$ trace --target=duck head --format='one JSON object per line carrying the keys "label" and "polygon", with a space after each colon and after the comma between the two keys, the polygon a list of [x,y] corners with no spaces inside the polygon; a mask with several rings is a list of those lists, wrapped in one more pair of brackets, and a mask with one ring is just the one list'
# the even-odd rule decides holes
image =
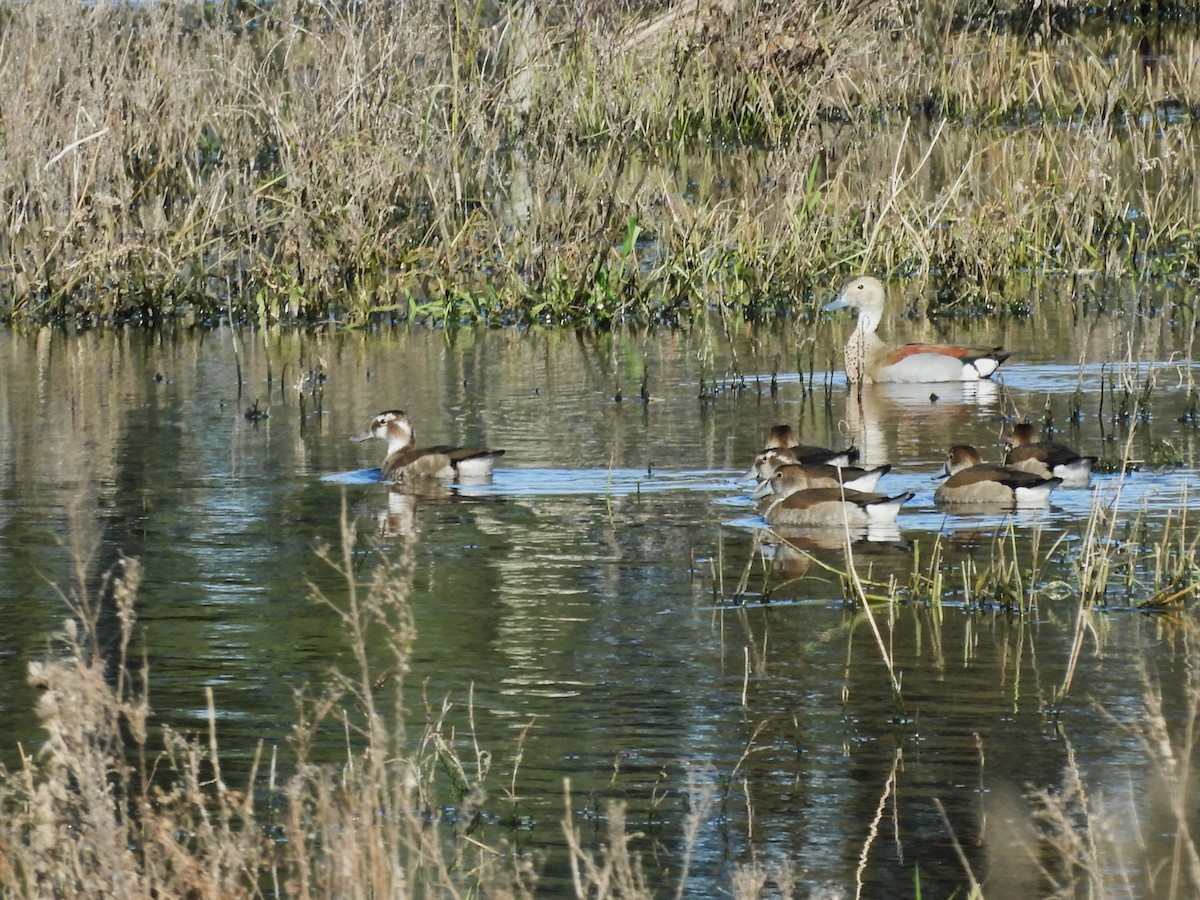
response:
{"label": "duck head", "polygon": [[860,331],[874,331],[881,321],[886,301],[886,291],[882,281],[872,276],[861,276],[851,280],[844,285],[837,298],[824,306],[823,311],[833,311],[849,308],[857,309],[859,318],[858,327]]}
{"label": "duck head", "polygon": [[409,416],[402,410],[388,410],[375,416],[366,430],[348,438],[352,442],[362,442],[375,437],[388,442],[388,455],[412,446],[415,441],[415,434]]}
{"label": "duck head", "polygon": [[973,447],[968,445],[955,445],[950,448],[947,455],[943,472],[947,477],[965,469],[983,464],[981,454]]}
{"label": "duck head", "polygon": [[1009,449],[1016,447],[1032,445],[1040,442],[1040,436],[1034,426],[1030,423],[1020,423],[1013,426],[1012,430],[1005,440],[1004,445]]}

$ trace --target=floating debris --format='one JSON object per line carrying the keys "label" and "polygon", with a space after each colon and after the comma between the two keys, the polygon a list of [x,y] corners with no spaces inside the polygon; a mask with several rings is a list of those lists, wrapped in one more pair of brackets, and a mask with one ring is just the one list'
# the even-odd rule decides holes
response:
{"label": "floating debris", "polygon": [[265,409],[260,408],[258,398],[256,398],[252,405],[245,410],[244,417],[249,421],[260,421],[269,417],[269,411]]}

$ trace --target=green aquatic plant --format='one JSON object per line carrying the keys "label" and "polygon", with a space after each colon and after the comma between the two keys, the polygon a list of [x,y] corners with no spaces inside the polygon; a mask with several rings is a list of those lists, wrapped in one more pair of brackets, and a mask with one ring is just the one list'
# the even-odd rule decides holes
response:
{"label": "green aquatic plant", "polygon": [[1179,448],[1171,441],[1165,438],[1159,438],[1152,446],[1148,461],[1151,466],[1183,466],[1188,462]]}

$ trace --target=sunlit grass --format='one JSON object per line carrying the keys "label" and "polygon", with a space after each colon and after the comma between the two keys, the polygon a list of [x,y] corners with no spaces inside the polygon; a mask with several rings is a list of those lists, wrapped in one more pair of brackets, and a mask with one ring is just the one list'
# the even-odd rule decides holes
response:
{"label": "sunlit grass", "polygon": [[1003,288],[1013,274],[1188,276],[1200,270],[1191,110],[1200,107],[1200,77],[1194,37],[1159,29],[1149,45],[1136,25],[1110,25],[1081,4],[948,7],[855,0],[806,7],[743,5],[700,10],[686,3],[654,16],[617,3],[577,28],[583,10],[502,9],[494,20],[473,6],[338,7],[297,0],[267,5],[86,5],[37,0],[5,9],[0,28],[11,52],[0,57],[0,88],[10,111],[0,138],[0,195],[6,220],[0,236],[4,318],[31,321],[162,320],[365,323],[368,319],[611,324],[629,318],[679,324],[712,305],[757,315],[813,309],[810,296],[854,270],[932,278],[941,304],[985,312],[1014,312]]}

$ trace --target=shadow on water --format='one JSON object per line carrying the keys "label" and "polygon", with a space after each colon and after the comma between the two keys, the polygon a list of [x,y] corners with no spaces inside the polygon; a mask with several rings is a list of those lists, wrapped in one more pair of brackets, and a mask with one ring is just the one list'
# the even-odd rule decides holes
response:
{"label": "shadow on water", "polygon": [[[196,733],[206,728],[205,688],[213,691],[229,780],[237,779],[261,738],[287,755],[297,692],[318,690],[349,652],[335,614],[309,598],[314,585],[336,601],[346,589],[315,551],[336,545],[343,497],[360,537],[353,559],[365,579],[380,560],[403,560],[418,637],[404,696],[415,726],[447,699],[454,732],[492,754],[483,836],[537,855],[548,890],[569,886],[561,829],[564,779],[570,778],[575,821],[592,846],[603,840],[607,801],[620,800],[643,853],[679,863],[688,813],[704,793],[717,803],[695,836],[693,888],[727,882],[732,863],[791,864],[805,888],[907,894],[918,870],[923,893],[945,896],[967,885],[959,849],[995,897],[1044,893],[1029,856],[1045,853],[1029,791],[1060,791],[1077,770],[1112,809],[1152,799],[1159,783],[1133,730],[1146,714],[1143,666],[1151,669],[1168,718],[1186,710],[1191,611],[1137,612],[1172,571],[1185,573],[1195,525],[1186,518],[1196,459],[1195,429],[1183,422],[1191,373],[1179,363],[1185,336],[1118,324],[1072,327],[1069,314],[978,336],[1019,350],[998,384],[868,391],[855,403],[826,360],[806,360],[796,346],[838,346],[843,326],[711,329],[590,336],[486,331],[247,336],[239,386],[229,334],[0,334],[0,374],[10,389],[0,401],[0,607],[11,625],[0,638],[5,762],[39,739],[25,667],[43,654],[66,613],[51,584],[78,583],[66,546],[75,532],[95,541],[86,582],[124,552],[144,565],[138,620],[157,723]],[[845,535],[833,529],[768,530],[742,476],[772,424],[796,424],[807,443],[859,447],[866,463],[892,463],[881,487],[915,493],[892,532]],[[1087,488],[1056,491],[1045,510],[948,512],[932,499],[947,443],[973,442],[994,462],[1005,426],[1023,417],[1049,422],[1057,438],[1108,460],[1130,454],[1141,468],[1099,472]],[[379,482],[379,448],[347,442],[375,412],[402,406],[416,421],[421,443],[483,444],[508,450],[489,483],[397,488]],[[1098,545],[1117,547],[1109,593],[1085,609],[1074,586]],[[344,759],[345,734],[327,734],[323,758]],[[864,610],[847,575],[851,559],[872,607]],[[947,323],[950,338],[973,339],[970,323]],[[671,863],[650,878],[667,888]],[[257,397],[264,418],[243,414]]]}

